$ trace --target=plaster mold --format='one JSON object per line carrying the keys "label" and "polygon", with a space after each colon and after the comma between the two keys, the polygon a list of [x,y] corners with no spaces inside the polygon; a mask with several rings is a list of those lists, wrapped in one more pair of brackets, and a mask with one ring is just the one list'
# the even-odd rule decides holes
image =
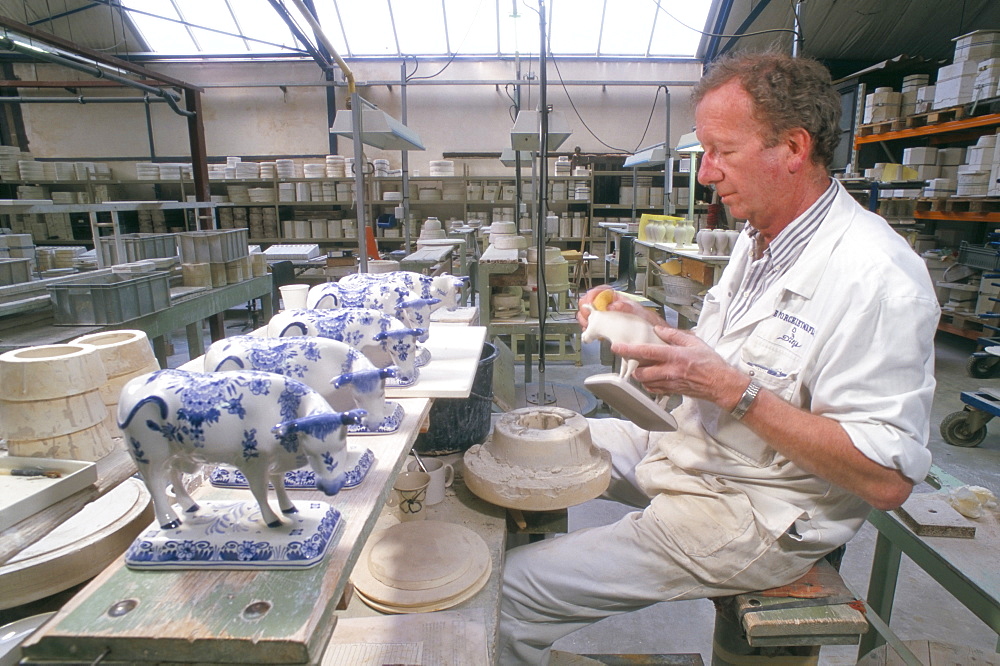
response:
{"label": "plaster mold", "polygon": [[593,445],[587,420],[581,414],[559,407],[532,407],[510,411],[499,418],[491,436],[484,444],[471,447],[464,456],[466,484],[477,496],[500,506],[524,510],[537,511],[562,509],[594,498],[603,493],[610,481],[611,466],[609,453]]}

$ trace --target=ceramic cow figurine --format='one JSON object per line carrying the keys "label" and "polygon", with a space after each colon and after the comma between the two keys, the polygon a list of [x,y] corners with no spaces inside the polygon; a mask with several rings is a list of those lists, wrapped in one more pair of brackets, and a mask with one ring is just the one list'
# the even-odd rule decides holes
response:
{"label": "ceramic cow figurine", "polygon": [[178,370],[160,370],[131,379],[122,389],[118,407],[118,424],[125,435],[128,448],[152,496],[156,517],[163,529],[173,529],[182,524],[166,491],[169,483],[186,513],[200,509],[185,489],[181,474],[194,472],[201,463],[225,463],[242,471],[269,527],[278,527],[282,522],[268,504],[268,482],[274,487],[282,513],[296,512],[284,486],[284,473],[308,464],[316,475],[316,486],[328,495],[337,494],[345,483],[346,425],[361,421],[363,411],[337,412],[317,393],[299,381],[271,373],[257,372],[196,373]]}
{"label": "ceramic cow figurine", "polygon": [[384,398],[385,380],[398,374],[395,365],[377,369],[363,354],[344,342],[328,338],[299,336],[293,337],[267,338],[255,336],[234,336],[214,342],[204,355],[205,371],[212,372],[235,370],[254,370],[276,373],[302,381],[318,393],[337,411],[345,411],[356,407],[366,412],[365,423],[369,430],[376,431],[387,418],[393,416],[397,403],[388,403]]}
{"label": "ceramic cow figurine", "polygon": [[418,379],[417,357],[420,350],[417,340],[424,333],[424,329],[412,329],[405,326],[396,318],[372,309],[349,308],[334,310],[286,310],[272,317],[268,325],[267,337],[311,336],[328,338],[344,342],[362,353],[377,367],[396,366],[398,370],[396,385],[409,386]]}
{"label": "ceramic cow figurine", "polygon": [[426,342],[429,335],[430,315],[436,305],[442,301],[435,298],[422,298],[412,292],[401,282],[391,281],[368,281],[349,284],[333,283],[323,283],[311,287],[308,293],[306,307],[314,309],[361,308],[376,309],[395,317],[411,328],[424,328],[424,334],[419,338],[420,342]]}
{"label": "ceramic cow figurine", "polygon": [[[587,321],[587,328],[583,330],[581,339],[584,344],[600,338],[606,339],[613,344],[617,343],[638,344],[665,344],[656,334],[652,324],[638,315],[624,312],[596,309],[590,304],[584,304],[590,311]],[[621,365],[620,376],[623,380],[628,380],[638,366],[638,360],[632,359],[624,359]]]}
{"label": "ceramic cow figurine", "polygon": [[443,307],[449,310],[453,310],[460,306],[462,291],[465,286],[467,278],[453,276],[448,274],[429,276],[409,271],[396,271],[394,272],[372,274],[362,273],[352,274],[341,278],[338,284],[347,285],[362,283],[386,281],[399,282],[412,292],[422,298],[436,298],[441,300],[433,309]]}

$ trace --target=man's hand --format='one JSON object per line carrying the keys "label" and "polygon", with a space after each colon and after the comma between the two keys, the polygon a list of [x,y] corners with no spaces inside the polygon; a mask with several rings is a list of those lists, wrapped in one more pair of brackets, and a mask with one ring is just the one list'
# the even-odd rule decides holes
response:
{"label": "man's hand", "polygon": [[637,302],[605,285],[601,285],[590,290],[579,299],[579,306],[576,317],[582,328],[586,329],[590,313],[590,309],[584,305],[593,305],[598,296],[604,292],[610,291],[614,298],[604,309],[611,311],[616,311],[629,313],[639,316],[648,321],[654,326],[667,325],[665,320],[649,309],[642,306]]}
{"label": "man's hand", "polygon": [[747,385],[748,379],[746,375],[730,365],[710,347],[691,332],[677,329],[667,325],[657,325],[654,330],[665,345],[635,344],[616,344],[611,347],[612,352],[626,359],[638,359],[640,364],[633,376],[648,391],[653,394],[685,395],[717,404],[728,411],[735,407]]}

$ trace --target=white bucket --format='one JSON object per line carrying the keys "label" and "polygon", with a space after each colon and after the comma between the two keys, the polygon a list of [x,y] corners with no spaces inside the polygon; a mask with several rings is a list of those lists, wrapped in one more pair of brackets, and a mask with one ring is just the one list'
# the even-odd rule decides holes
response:
{"label": "white bucket", "polygon": [[309,289],[309,285],[299,284],[288,285],[280,286],[281,299],[285,310],[302,309],[306,308],[307,294]]}

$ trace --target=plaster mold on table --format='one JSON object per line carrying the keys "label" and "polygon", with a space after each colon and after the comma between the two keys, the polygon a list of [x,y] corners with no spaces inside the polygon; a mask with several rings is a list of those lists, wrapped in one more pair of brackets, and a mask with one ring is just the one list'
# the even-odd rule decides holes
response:
{"label": "plaster mold on table", "polygon": [[99,389],[105,384],[107,376],[97,348],[86,343],[29,347],[0,354],[0,437],[6,438],[10,455],[96,461],[108,454],[115,447],[106,423],[108,412]]}
{"label": "plaster mold on table", "polygon": [[90,334],[74,339],[70,344],[89,344],[96,347],[105,369],[107,380],[100,388],[100,393],[108,412],[106,425],[110,432],[117,434],[118,430],[115,418],[119,396],[124,385],[134,377],[161,369],[146,333],[140,330],[116,330]]}
{"label": "plaster mold on table", "polygon": [[268,504],[268,481],[274,487],[281,512],[287,515],[297,512],[283,485],[284,473],[307,464],[316,472],[318,488],[328,495],[337,494],[346,481],[346,425],[360,421],[361,411],[335,412],[317,392],[300,382],[277,374],[251,371],[208,373],[162,370],[133,379],[124,387],[119,405],[118,420],[128,442],[128,448],[152,496],[157,519],[163,530],[173,530],[182,523],[165,491],[170,483],[184,513],[193,514],[200,509],[185,488],[181,475],[205,463],[225,463],[242,470],[260,509],[260,519],[269,527],[281,527],[282,521]]}
{"label": "plaster mold on table", "polygon": [[611,466],[609,453],[593,445],[587,420],[578,413],[560,407],[531,407],[511,411],[501,416],[487,442],[471,447],[464,456],[466,484],[478,497],[503,507],[535,511],[555,510],[578,504],[599,496],[610,482]]}
{"label": "plaster mold on table", "polygon": [[213,343],[204,356],[204,370],[211,372],[231,370],[254,370],[279,374],[301,381],[320,394],[335,411],[345,411],[355,408],[363,409],[366,413],[362,423],[350,425],[348,432],[352,434],[396,432],[402,417],[399,403],[385,400],[385,382],[398,374],[395,365],[377,369],[363,354],[344,342],[327,338],[299,336],[276,338],[265,338],[254,336],[233,336]]}
{"label": "plaster mold on table", "polygon": [[377,367],[398,366],[398,377],[390,382],[391,386],[408,386],[416,382],[418,375],[418,337],[424,334],[424,330],[407,328],[398,320],[377,310],[354,308],[339,310],[292,310],[279,313],[269,321],[266,337],[314,336],[338,340],[346,343],[363,354]]}

